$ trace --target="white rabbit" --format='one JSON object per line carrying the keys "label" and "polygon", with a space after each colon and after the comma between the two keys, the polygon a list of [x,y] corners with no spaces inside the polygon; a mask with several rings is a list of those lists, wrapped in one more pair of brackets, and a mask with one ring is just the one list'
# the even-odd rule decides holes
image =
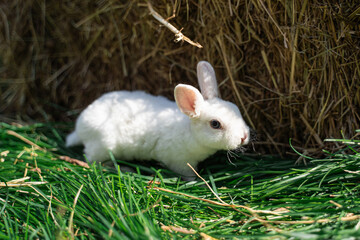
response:
{"label": "white rabbit", "polygon": [[190,163],[194,168],[202,161],[219,150],[233,150],[249,142],[249,128],[244,121],[237,106],[230,102],[218,98],[217,84],[214,70],[208,61],[200,61],[197,66],[197,74],[201,92],[190,85],[180,84],[175,87],[174,94],[176,103],[161,96],[155,96],[139,91],[118,91],[105,94],[91,104],[82,112],[77,120],[75,131],[67,136],[66,145],[71,146],[82,144],[85,146],[84,151],[86,156],[90,162],[108,160],[110,150],[116,158],[123,160],[157,160],[168,168],[188,178],[194,177],[194,173],[186,164]]}

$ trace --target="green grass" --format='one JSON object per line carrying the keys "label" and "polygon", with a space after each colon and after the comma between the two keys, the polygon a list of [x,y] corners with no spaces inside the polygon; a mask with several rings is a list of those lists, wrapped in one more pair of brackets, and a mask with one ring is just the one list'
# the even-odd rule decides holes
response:
{"label": "green grass", "polygon": [[349,239],[360,238],[360,164],[359,141],[345,142],[343,149],[335,153],[327,153],[328,157],[321,159],[309,159],[310,163],[305,167],[296,167],[293,160],[283,160],[273,156],[260,156],[242,155],[232,161],[236,166],[230,164],[225,155],[219,154],[207,162],[206,167],[200,171],[200,175],[207,181],[213,192],[200,180],[192,182],[182,182],[170,171],[149,165],[127,164],[136,168],[136,173],[122,173],[119,169],[127,163],[122,163],[115,168],[103,167],[96,164],[86,168],[60,160],[58,156],[68,156],[82,160],[81,149],[65,149],[64,144],[64,133],[69,129],[66,125],[56,124],[37,124],[29,126],[11,126],[1,122],[0,129],[0,239],[177,239],[205,239],[209,236],[218,239]]}

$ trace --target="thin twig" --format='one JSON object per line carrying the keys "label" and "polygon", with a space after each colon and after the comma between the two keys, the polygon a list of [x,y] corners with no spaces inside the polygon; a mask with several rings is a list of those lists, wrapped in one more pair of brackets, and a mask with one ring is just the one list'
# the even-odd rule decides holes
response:
{"label": "thin twig", "polygon": [[344,207],[340,204],[332,200],[328,201],[333,204],[337,207],[339,208],[343,208]]}
{"label": "thin twig", "polygon": [[187,164],[192,170],[206,185],[214,195],[221,203],[226,204],[228,204],[224,202],[213,190],[210,186],[205,180],[205,179],[201,177],[193,167],[188,163]]}
{"label": "thin twig", "polygon": [[197,42],[194,42],[183,34],[183,33],[167,21],[159,14],[153,9],[151,4],[148,0],[148,8],[150,12],[151,15],[158,21],[175,34],[175,42],[184,41],[188,42],[190,44],[199,48],[203,48],[203,46]]}
{"label": "thin twig", "polygon": [[72,163],[72,164],[81,166],[85,168],[89,168],[89,165],[87,163],[77,159],[71,158],[67,156],[59,156],[59,159],[63,160],[67,162]]}
{"label": "thin twig", "polygon": [[27,139],[19,134],[11,130],[7,130],[7,134],[11,135],[18,138],[19,139],[32,146],[37,150],[37,149],[45,152],[46,150],[42,148],[36,144]]}
{"label": "thin twig", "polygon": [[279,216],[282,215],[278,213],[273,211],[263,210],[255,210],[249,207],[242,205],[235,205],[224,203],[219,202],[202,198],[197,197],[183,193],[170,190],[164,188],[153,186],[152,189],[158,190],[170,193],[181,195],[194,199],[199,200],[210,203],[215,205],[227,207],[236,208],[242,208],[247,210],[251,212],[268,214],[279,215]]}
{"label": "thin twig", "polygon": [[278,220],[272,221],[263,220],[261,221],[266,221],[275,224],[305,224],[322,223],[326,223],[333,222],[337,220],[342,221],[353,221],[358,220],[360,219],[360,215],[352,215],[354,216],[343,217],[335,219],[325,219],[311,220],[287,221],[276,221]]}
{"label": "thin twig", "polygon": [[200,233],[200,235],[203,239],[204,240],[217,240],[217,238],[214,238],[204,233]]}
{"label": "thin twig", "polygon": [[82,184],[78,191],[75,197],[73,205],[72,210],[69,221],[69,227],[68,225],[69,230],[71,233],[72,239],[74,239],[74,234],[73,230],[74,232],[73,225],[73,219],[75,211],[75,207],[80,194],[83,187],[83,186]]}
{"label": "thin twig", "polygon": [[52,204],[51,198],[52,200],[53,196],[53,193],[51,188],[51,184],[50,186],[50,190],[51,192],[50,199],[47,211],[49,215],[49,212],[54,222],[57,227],[61,227],[60,226],[56,220],[56,219],[53,213],[51,204]]}
{"label": "thin twig", "polygon": [[29,187],[33,189],[35,191],[47,201],[50,202],[51,200],[50,198],[50,200],[44,195],[42,194],[44,193],[42,193],[31,185]]}
{"label": "thin twig", "polygon": [[21,179],[16,179],[8,181],[8,183],[16,183],[23,182],[30,179],[30,177],[26,176],[28,177],[19,178]]}
{"label": "thin twig", "polygon": [[184,228],[173,226],[167,226],[163,225],[162,227],[161,225],[161,229],[164,231],[172,231],[179,232],[185,234],[195,234],[196,232],[196,231],[191,229],[189,230]]}
{"label": "thin twig", "polygon": [[262,1],[263,0],[261,0],[259,1],[263,8],[270,18],[273,23],[274,23],[276,27],[279,31],[283,37],[284,39],[284,47],[287,48],[288,48],[287,41],[288,43],[288,40],[285,33],[282,31],[280,27],[272,16],[268,9],[267,9],[265,5]]}
{"label": "thin twig", "polygon": [[37,181],[35,182],[28,182],[16,183],[6,182],[6,183],[4,182],[0,182],[0,187],[21,187],[26,186],[30,187],[34,185],[40,185],[48,183],[45,181]]}
{"label": "thin twig", "polygon": [[109,229],[108,236],[109,237],[111,238],[113,233],[113,229],[115,224],[115,220],[114,220],[111,225],[111,228]]}

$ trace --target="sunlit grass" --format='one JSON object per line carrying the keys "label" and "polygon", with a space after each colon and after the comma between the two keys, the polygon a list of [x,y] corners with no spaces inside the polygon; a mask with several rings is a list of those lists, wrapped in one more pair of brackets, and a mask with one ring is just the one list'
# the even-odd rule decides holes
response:
{"label": "sunlit grass", "polygon": [[[94,164],[88,168],[75,165],[59,159],[62,155],[83,160],[81,149],[68,149],[64,147],[64,133],[68,128],[63,124],[39,124],[28,126],[12,126],[2,123],[0,129],[0,239],[23,238],[28,239],[102,239],[205,239],[210,236],[219,239],[245,238],[256,239],[262,238],[329,239],[343,239],[347,237],[360,237],[360,199],[359,195],[360,171],[360,159],[358,140],[343,141],[346,146],[322,159],[310,159],[307,166],[299,167],[294,165],[294,160],[285,160],[272,156],[262,156],[242,155],[231,161],[237,166],[231,165],[224,154],[218,154],[208,161],[199,173],[208,183],[213,191],[206,187],[203,181],[183,182],[172,172],[149,164],[125,163],[118,160],[115,169]],[[134,167],[135,173],[123,173],[119,170],[125,165]]]}

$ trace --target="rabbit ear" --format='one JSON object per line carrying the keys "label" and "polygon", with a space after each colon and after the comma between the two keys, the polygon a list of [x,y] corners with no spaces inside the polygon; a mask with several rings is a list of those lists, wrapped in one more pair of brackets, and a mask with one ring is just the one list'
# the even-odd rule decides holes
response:
{"label": "rabbit ear", "polygon": [[175,88],[174,92],[175,100],[178,106],[181,111],[182,112],[192,118],[195,118],[200,116],[200,112],[199,107],[202,103],[204,101],[203,97],[197,89],[189,85],[182,84],[178,84]]}
{"label": "rabbit ear", "polygon": [[202,96],[203,94],[204,99],[211,99],[217,97],[218,97],[218,93],[217,82],[215,72],[213,68],[209,62],[205,61],[200,61],[197,65],[197,72],[198,82],[201,90]]}

